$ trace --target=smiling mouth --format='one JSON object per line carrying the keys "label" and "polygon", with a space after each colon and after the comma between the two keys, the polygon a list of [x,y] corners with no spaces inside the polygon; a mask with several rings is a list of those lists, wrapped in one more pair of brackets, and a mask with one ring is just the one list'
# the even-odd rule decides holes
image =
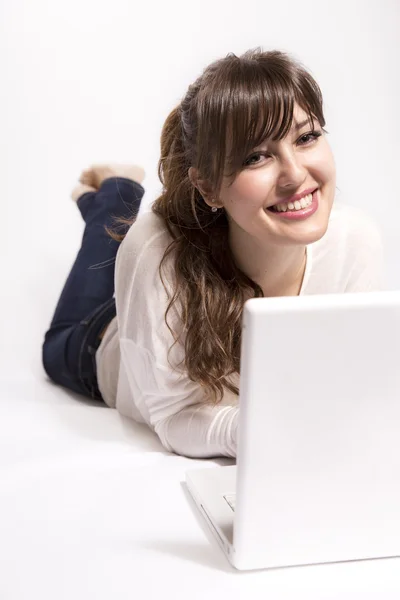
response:
{"label": "smiling mouth", "polygon": [[290,222],[301,221],[309,218],[319,209],[319,187],[310,194],[294,202],[282,202],[280,203],[265,209],[265,211],[270,213],[274,219],[278,219],[283,221]]}
{"label": "smiling mouth", "polygon": [[298,211],[303,210],[311,206],[313,199],[313,194],[311,193],[306,196],[294,202],[281,202],[266,209],[272,212],[277,212]]}

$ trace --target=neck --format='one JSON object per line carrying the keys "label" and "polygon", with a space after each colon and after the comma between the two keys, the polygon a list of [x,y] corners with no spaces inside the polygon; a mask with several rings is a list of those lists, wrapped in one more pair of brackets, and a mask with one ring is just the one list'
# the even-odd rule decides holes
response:
{"label": "neck", "polygon": [[306,246],[288,246],[270,245],[269,247],[261,246],[258,241],[243,232],[239,235],[235,234],[230,236],[230,245],[236,264],[244,273],[261,287],[265,297],[288,296],[299,295],[301,288],[306,266]]}

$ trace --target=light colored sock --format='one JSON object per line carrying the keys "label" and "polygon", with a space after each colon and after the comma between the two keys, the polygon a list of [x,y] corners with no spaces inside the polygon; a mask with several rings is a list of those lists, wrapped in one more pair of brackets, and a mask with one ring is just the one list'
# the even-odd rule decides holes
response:
{"label": "light colored sock", "polygon": [[141,184],[145,177],[145,172],[143,168],[137,165],[131,164],[109,163],[111,164],[96,164],[85,170],[81,174],[79,180],[81,183],[99,189],[103,181],[111,177],[123,177]]}
{"label": "light colored sock", "polygon": [[88,192],[94,192],[98,191],[94,187],[84,184],[79,184],[74,187],[74,188],[71,193],[71,198],[72,196],[73,201],[77,202],[82,195]]}

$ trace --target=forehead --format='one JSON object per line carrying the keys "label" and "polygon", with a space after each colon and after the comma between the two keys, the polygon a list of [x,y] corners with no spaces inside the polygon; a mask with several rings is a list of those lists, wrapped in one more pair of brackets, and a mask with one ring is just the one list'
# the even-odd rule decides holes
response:
{"label": "forehead", "polygon": [[[291,125],[291,132],[295,132],[305,126],[312,124],[307,113],[297,104],[295,104],[293,112],[293,119]],[[315,115],[313,118],[315,122],[316,120]]]}

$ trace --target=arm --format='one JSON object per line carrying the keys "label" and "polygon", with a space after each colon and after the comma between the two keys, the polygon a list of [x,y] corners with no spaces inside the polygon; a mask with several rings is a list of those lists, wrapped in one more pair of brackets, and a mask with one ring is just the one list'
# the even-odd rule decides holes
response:
{"label": "arm", "polygon": [[237,441],[237,430],[238,408],[234,406],[213,406],[199,403],[188,407],[160,422],[156,425],[155,429],[164,447],[176,453],[195,458],[207,458],[221,456],[236,457]]}
{"label": "arm", "polygon": [[[237,396],[227,391],[221,403],[216,405],[210,404],[203,388],[198,384],[190,380],[184,368],[184,347],[178,343],[168,352],[174,340],[165,322],[164,316],[168,303],[168,296],[160,279],[158,268],[167,243],[162,234],[146,230],[146,223],[138,219],[120,248],[117,259],[116,278],[116,296],[121,352],[121,366],[125,371],[132,400],[146,422],[157,434],[166,450],[192,457],[236,456]],[[179,331],[180,319],[176,308],[169,312],[169,322],[174,331]],[[171,256],[170,269],[165,271],[166,282],[173,280],[173,264]]]}
{"label": "arm", "polygon": [[236,452],[238,408],[236,396],[227,390],[221,403],[216,405],[210,403],[199,385],[189,379],[184,371],[155,363],[155,358],[145,349],[138,346],[132,340],[122,339],[120,342],[122,351],[121,356],[129,384],[130,392],[135,401],[136,406],[150,427],[155,431],[163,445],[168,451],[194,458],[203,458],[220,456],[235,457]]}

